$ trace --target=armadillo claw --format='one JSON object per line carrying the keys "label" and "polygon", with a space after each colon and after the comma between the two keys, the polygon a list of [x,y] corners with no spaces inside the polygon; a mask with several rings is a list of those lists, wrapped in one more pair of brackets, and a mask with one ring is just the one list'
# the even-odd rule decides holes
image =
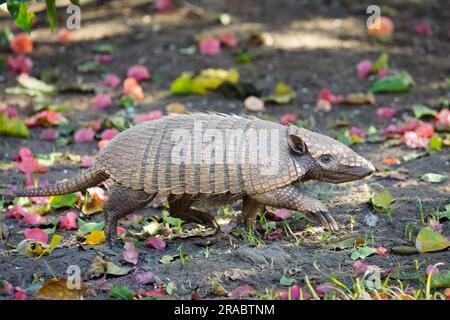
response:
{"label": "armadillo claw", "polygon": [[339,228],[338,224],[336,222],[332,216],[327,212],[310,212],[306,214],[307,218],[311,220],[316,223],[320,224],[327,230],[333,231],[337,231]]}

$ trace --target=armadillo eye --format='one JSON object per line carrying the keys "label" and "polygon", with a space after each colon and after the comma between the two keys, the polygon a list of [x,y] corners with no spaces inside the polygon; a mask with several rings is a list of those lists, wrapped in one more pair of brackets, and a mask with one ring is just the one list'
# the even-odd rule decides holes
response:
{"label": "armadillo eye", "polygon": [[331,161],[331,157],[327,155],[325,155],[320,158],[320,159],[322,163],[330,163]]}

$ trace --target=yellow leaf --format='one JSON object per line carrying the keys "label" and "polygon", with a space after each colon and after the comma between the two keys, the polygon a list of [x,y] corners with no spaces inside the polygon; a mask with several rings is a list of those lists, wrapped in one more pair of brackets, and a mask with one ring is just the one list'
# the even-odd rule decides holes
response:
{"label": "yellow leaf", "polygon": [[80,300],[82,297],[87,295],[87,287],[81,283],[80,284],[79,288],[70,288],[73,284],[69,282],[65,278],[55,279],[57,278],[52,278],[39,289],[36,294],[36,299],[55,300]]}
{"label": "yellow leaf", "polygon": [[92,245],[96,245],[105,243],[105,238],[104,231],[93,231],[87,235],[86,238],[85,244]]}

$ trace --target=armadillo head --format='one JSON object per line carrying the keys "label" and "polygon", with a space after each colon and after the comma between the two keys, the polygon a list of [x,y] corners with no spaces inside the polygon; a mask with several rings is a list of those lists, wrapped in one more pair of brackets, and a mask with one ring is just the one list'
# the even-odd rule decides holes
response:
{"label": "armadillo head", "polygon": [[336,140],[324,135],[301,128],[291,127],[289,129],[290,138],[298,141],[302,141],[310,154],[315,161],[308,173],[306,178],[333,183],[340,183],[362,179],[376,171],[375,167],[367,160],[359,155],[350,148],[342,143]]}

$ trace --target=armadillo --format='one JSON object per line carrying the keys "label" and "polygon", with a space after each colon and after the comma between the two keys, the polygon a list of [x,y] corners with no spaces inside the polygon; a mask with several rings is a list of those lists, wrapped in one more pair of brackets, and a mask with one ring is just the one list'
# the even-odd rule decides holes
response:
{"label": "armadillo", "polygon": [[109,198],[104,205],[105,237],[111,246],[116,240],[117,221],[122,217],[144,207],[156,198],[167,197],[170,216],[216,228],[217,224],[213,215],[198,208],[213,207],[242,200],[243,205],[242,216],[247,225],[254,223],[259,210],[265,206],[269,206],[302,211],[311,220],[331,230],[339,229],[337,223],[329,213],[326,206],[319,201],[308,196],[302,190],[302,181],[315,180],[338,183],[362,179],[376,171],[370,162],[345,145],[327,136],[292,125],[286,126],[252,117],[211,113],[191,113],[166,116],[160,119],[141,123],[122,132],[111,140],[99,153],[94,164],[78,176],[53,185],[31,189],[11,190],[0,190],[0,194],[11,197],[33,197],[68,194],[83,190],[97,185],[109,178],[115,182],[109,191]]}

